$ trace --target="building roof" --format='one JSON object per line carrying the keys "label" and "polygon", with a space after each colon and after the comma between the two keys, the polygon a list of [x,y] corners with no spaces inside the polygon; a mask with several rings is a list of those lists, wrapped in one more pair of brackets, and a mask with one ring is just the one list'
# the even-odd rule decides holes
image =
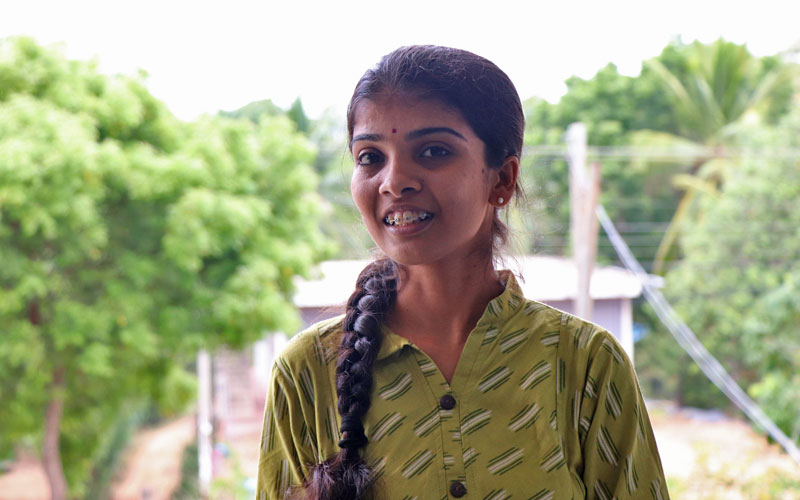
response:
{"label": "building roof", "polygon": [[[505,258],[506,266],[521,277],[520,282],[524,295],[531,299],[541,301],[572,300],[577,296],[577,269],[572,259],[552,256],[519,256]],[[295,306],[302,308],[329,307],[343,304],[352,292],[359,272],[368,264],[369,260],[339,260],[321,262],[312,280],[298,279],[295,282],[297,289],[294,299]],[[623,268],[612,266],[596,266],[593,272],[590,290],[593,300],[605,299],[634,298],[641,294],[642,287],[638,279],[631,273]]]}

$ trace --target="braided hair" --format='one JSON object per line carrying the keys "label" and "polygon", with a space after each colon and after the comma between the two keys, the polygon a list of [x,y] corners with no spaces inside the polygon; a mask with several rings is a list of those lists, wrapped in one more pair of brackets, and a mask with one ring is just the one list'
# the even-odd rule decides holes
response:
{"label": "braided hair", "polygon": [[[485,143],[485,160],[489,168],[499,168],[508,156],[521,156],[525,123],[521,102],[514,86],[506,74],[490,61],[467,51],[439,46],[411,46],[400,48],[382,58],[378,65],[366,72],[356,86],[347,111],[348,135],[352,141],[357,107],[362,100],[370,100],[387,93],[391,95],[404,94],[439,101],[459,111],[476,134]],[[368,441],[364,431],[363,418],[369,408],[373,382],[372,367],[380,348],[382,324],[396,297],[398,265],[387,258],[369,264],[358,277],[355,290],[348,301],[336,370],[337,406],[341,419],[340,451],[334,456],[312,468],[310,476],[300,490],[293,492],[294,498],[309,500],[365,500],[373,496],[373,475],[358,452]],[[493,248],[505,243],[508,233],[507,226],[500,220],[496,208],[492,226]],[[523,193],[517,185],[517,196]]]}
{"label": "braided hair", "polygon": [[369,498],[372,480],[370,470],[361,457],[358,450],[368,442],[362,420],[370,405],[370,395],[373,383],[372,366],[380,349],[381,339],[381,325],[396,296],[397,282],[395,263],[389,259],[381,259],[370,264],[361,272],[357,280],[355,290],[348,300],[343,326],[344,334],[340,343],[336,372],[337,408],[341,418],[341,430],[342,438],[339,442],[340,452],[333,457],[315,466],[311,471],[311,476],[304,486],[299,498],[319,500],[356,500]]}

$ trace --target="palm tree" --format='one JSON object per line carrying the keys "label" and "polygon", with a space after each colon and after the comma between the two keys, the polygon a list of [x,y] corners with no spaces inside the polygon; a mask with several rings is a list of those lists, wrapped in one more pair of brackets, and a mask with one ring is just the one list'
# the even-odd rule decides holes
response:
{"label": "palm tree", "polygon": [[708,46],[695,41],[692,45],[677,47],[683,57],[669,65],[656,58],[648,61],[644,66],[655,74],[672,105],[672,110],[679,127],[672,140],[685,145],[687,138],[703,148],[705,154],[694,161],[686,175],[676,176],[673,181],[676,187],[685,192],[656,253],[653,269],[656,274],[663,273],[665,261],[679,234],[694,199],[700,191],[715,193],[724,181],[727,172],[734,163],[727,158],[726,147],[731,145],[737,130],[743,123],[762,120],[783,111],[776,108],[778,104],[787,102],[791,97],[796,66],[782,63],[776,58],[756,58],[743,46],[719,39]]}

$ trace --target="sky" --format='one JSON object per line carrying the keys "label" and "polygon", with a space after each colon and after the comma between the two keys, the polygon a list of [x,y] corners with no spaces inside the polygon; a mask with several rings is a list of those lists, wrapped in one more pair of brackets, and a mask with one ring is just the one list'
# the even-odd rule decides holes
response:
{"label": "sky", "polygon": [[386,53],[402,45],[425,43],[453,46],[470,50],[492,60],[511,77],[523,99],[537,95],[554,102],[566,91],[564,80],[573,75],[589,78],[611,61],[625,74],[638,75],[643,60],[656,56],[670,40],[710,42],[720,37],[745,45],[758,56],[774,54],[800,43],[800,0],[719,1],[715,0],[676,0],[656,2],[647,0],[559,1],[462,0],[340,1],[264,0],[258,1],[144,0],[137,2],[110,0],[26,1],[0,0],[0,38],[25,34],[44,44],[61,43],[68,58],[97,60],[102,72],[132,74],[145,70],[147,87],[179,117],[188,121],[203,114],[238,108],[254,100],[269,99],[286,108],[298,96],[312,118],[326,109],[343,110],[360,75]]}

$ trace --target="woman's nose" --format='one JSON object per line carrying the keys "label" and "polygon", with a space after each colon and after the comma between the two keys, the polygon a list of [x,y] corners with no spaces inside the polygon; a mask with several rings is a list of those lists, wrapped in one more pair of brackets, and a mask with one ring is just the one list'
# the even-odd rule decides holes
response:
{"label": "woman's nose", "polygon": [[414,166],[406,162],[396,159],[391,159],[382,171],[384,175],[380,187],[380,193],[400,197],[407,194],[421,190],[423,184],[414,170]]}

